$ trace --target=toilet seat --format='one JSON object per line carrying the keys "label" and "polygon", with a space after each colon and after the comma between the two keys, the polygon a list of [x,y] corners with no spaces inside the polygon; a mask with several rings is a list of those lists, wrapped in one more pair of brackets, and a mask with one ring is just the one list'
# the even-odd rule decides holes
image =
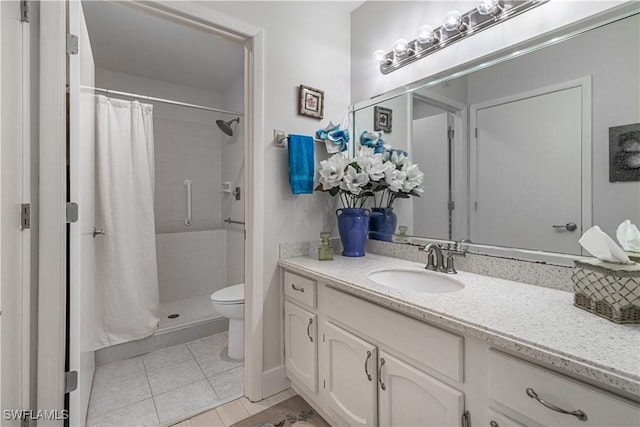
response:
{"label": "toilet seat", "polygon": [[235,304],[244,304],[244,283],[238,284],[226,287],[215,292],[210,297],[212,301],[218,304],[228,305]]}

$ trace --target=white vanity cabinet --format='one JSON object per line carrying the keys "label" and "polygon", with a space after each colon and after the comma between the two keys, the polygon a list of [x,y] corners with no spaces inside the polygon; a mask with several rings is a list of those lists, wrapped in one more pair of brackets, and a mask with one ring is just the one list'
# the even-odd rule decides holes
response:
{"label": "white vanity cabinet", "polygon": [[400,359],[380,350],[378,362],[379,376],[379,426],[456,426],[461,424],[462,417],[464,410],[464,394],[458,390],[449,386]]}
{"label": "white vanity cabinet", "polygon": [[497,349],[491,342],[472,335],[460,335],[339,290],[304,276],[284,271],[285,315],[285,349],[286,371],[294,386],[332,425],[365,426],[461,426],[518,427],[525,426],[640,427],[640,404]]}
{"label": "white vanity cabinet", "polygon": [[321,326],[322,341],[320,347],[323,363],[321,374],[323,383],[321,393],[325,395],[326,404],[349,426],[455,426],[460,424],[464,406],[464,397],[463,393],[445,384],[407,362],[387,352],[328,321],[324,321]]}
{"label": "white vanity cabinet", "polygon": [[[489,353],[488,379],[489,385],[488,393],[490,407],[507,408],[522,425],[539,424],[549,426],[580,426],[633,427],[640,426],[640,409],[639,405],[605,391],[577,381],[541,367],[492,349]],[[504,427],[508,425],[520,425],[508,419],[501,421],[490,419],[490,427]]]}
{"label": "white vanity cabinet", "polygon": [[376,368],[377,348],[368,342],[325,320],[321,326],[322,343],[320,348],[323,362],[322,377],[322,393],[328,406],[349,426],[377,426],[377,372]]}
{"label": "white vanity cabinet", "polygon": [[288,376],[294,378],[312,392],[317,392],[318,366],[318,341],[317,337],[318,323],[318,317],[315,312],[316,292],[315,281],[285,271],[284,280],[286,288],[285,293],[287,297],[284,304],[285,364]]}

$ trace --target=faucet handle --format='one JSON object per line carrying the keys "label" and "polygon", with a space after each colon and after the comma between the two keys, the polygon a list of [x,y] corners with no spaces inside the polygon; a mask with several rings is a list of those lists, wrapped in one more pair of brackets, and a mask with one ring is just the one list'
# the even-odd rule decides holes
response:
{"label": "faucet handle", "polygon": [[425,267],[425,269],[435,271],[437,270],[437,268],[435,260],[435,256],[433,252],[428,252],[427,257],[427,263]]}
{"label": "faucet handle", "polygon": [[457,272],[454,267],[454,260],[452,255],[450,254],[449,253],[446,259],[446,265],[445,272],[451,274],[457,274]]}

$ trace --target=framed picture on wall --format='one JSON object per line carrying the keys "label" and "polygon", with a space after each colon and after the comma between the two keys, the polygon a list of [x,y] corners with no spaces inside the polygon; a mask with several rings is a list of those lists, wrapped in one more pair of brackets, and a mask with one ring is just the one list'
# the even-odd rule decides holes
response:
{"label": "framed picture on wall", "polygon": [[323,119],[324,101],[324,91],[304,85],[299,85],[299,114],[320,119]]}
{"label": "framed picture on wall", "polygon": [[388,133],[392,131],[392,109],[376,106],[374,108],[374,131],[383,131]]}
{"label": "framed picture on wall", "polygon": [[613,127],[609,127],[610,182],[640,181],[640,123]]}

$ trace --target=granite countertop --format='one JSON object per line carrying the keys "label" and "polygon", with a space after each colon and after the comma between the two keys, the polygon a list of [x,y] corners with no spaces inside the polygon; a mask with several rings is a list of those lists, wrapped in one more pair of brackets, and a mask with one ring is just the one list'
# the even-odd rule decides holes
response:
{"label": "granite countertop", "polygon": [[322,262],[309,256],[281,259],[279,263],[283,268],[321,281],[332,287],[397,311],[459,332],[477,337],[503,348],[511,350],[562,370],[624,392],[640,401],[640,325],[616,324],[573,306],[573,293],[464,272],[452,276],[466,285],[461,291],[439,294],[421,293],[395,289],[377,284],[367,277],[371,271],[389,268],[424,269],[424,264],[367,253],[362,259],[337,256],[331,262]]}

